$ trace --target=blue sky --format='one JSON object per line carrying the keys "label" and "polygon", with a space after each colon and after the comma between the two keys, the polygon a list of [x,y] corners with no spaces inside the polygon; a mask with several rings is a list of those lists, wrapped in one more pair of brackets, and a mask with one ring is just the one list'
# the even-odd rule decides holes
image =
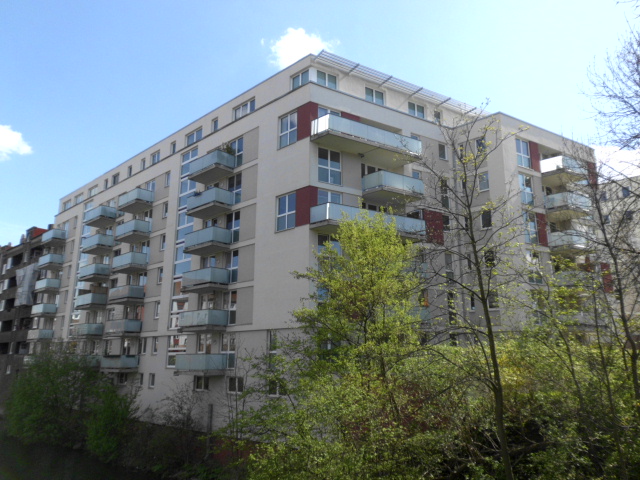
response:
{"label": "blue sky", "polygon": [[17,241],[27,228],[53,223],[61,197],[263,80],[299,57],[325,49],[367,66],[476,106],[489,99],[489,111],[502,111],[532,124],[592,144],[600,144],[588,100],[581,92],[588,88],[586,76],[589,65],[601,63],[607,51],[614,51],[635,19],[631,5],[613,0],[538,0],[534,2],[498,0],[347,1],[337,2],[273,1],[109,0],[0,0],[0,245]]}

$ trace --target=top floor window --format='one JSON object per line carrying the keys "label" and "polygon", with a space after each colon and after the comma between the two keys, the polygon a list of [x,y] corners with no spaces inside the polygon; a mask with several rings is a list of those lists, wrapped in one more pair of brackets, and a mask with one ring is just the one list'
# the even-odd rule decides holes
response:
{"label": "top floor window", "polygon": [[71,199],[64,201],[62,208],[63,211],[68,210],[72,205],[72,201]]}
{"label": "top floor window", "polygon": [[436,110],[433,115],[434,115],[434,122],[439,125],[442,123],[442,116],[441,112]]}
{"label": "top floor window", "polygon": [[380,105],[384,105],[384,93],[380,91],[379,91],[366,87],[365,90],[365,98],[367,101],[375,103]]}
{"label": "top floor window", "polygon": [[299,74],[292,77],[292,90],[296,89],[303,85],[307,84],[309,81],[309,70],[305,70],[307,71],[302,72]]}
{"label": "top floor window", "polygon": [[425,118],[425,111],[424,106],[418,105],[412,102],[408,102],[408,113],[419,118]]}
{"label": "top floor window", "polygon": [[94,186],[89,189],[88,194],[89,197],[95,196],[98,192],[98,186]]}
{"label": "top floor window", "polygon": [[219,128],[219,122],[218,118],[216,118],[212,120],[212,132],[216,132]]}
{"label": "top floor window", "polygon": [[630,191],[629,187],[623,186],[621,190],[622,196],[624,198],[626,198],[630,196]]}
{"label": "top floor window", "polygon": [[234,120],[237,120],[242,117],[254,111],[255,109],[255,99],[251,99],[251,100],[239,106],[234,109]]}
{"label": "top floor window", "polygon": [[156,164],[160,162],[160,151],[158,151],[151,154],[151,161],[152,165]]}
{"label": "top floor window", "polygon": [[318,70],[317,73],[317,83],[319,84],[333,89],[337,89],[337,76],[323,72]]}
{"label": "top floor window", "polygon": [[198,141],[202,138],[202,128],[199,128],[186,136],[186,145],[188,146]]}
{"label": "top floor window", "polygon": [[526,168],[530,168],[532,167],[529,147],[529,143],[520,139],[516,139],[516,143],[517,161],[518,165]]}

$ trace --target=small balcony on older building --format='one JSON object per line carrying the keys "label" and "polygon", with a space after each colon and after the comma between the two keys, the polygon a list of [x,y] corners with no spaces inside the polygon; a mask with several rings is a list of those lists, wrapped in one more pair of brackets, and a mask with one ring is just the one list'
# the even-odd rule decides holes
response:
{"label": "small balcony on older building", "polygon": [[225,310],[207,309],[208,310],[187,311],[180,313],[178,325],[180,331],[187,332],[225,331],[229,321],[229,317],[231,313],[229,310]]}
{"label": "small balcony on older building", "polygon": [[66,230],[58,229],[53,229],[46,232],[42,235],[42,239],[41,244],[46,247],[56,247],[61,246],[65,244],[67,238],[67,234]]}
{"label": "small balcony on older building", "polygon": [[31,307],[31,317],[54,317],[57,312],[57,305],[54,303],[39,303],[41,304],[36,304]]}
{"label": "small balcony on older building", "polygon": [[145,286],[127,285],[110,288],[108,302],[111,305],[144,305],[145,290]]}
{"label": "small balcony on older building", "polygon": [[408,203],[420,199],[424,194],[424,184],[422,180],[386,171],[378,171],[362,177],[362,197],[366,202],[380,205],[384,205],[392,207],[402,207]]}
{"label": "small balcony on older building", "polygon": [[142,321],[133,319],[122,319],[120,320],[113,320],[105,322],[104,333],[104,337],[117,336],[126,336],[139,335],[142,327]]}
{"label": "small balcony on older building", "polygon": [[108,298],[106,293],[90,293],[77,296],[75,300],[75,309],[80,310],[101,310],[106,308]]}
{"label": "small balcony on older building", "polygon": [[27,341],[34,341],[51,340],[53,337],[54,331],[51,329],[33,329],[28,331],[27,336]]}
{"label": "small balcony on older building", "polygon": [[148,261],[148,257],[147,253],[137,252],[131,252],[114,257],[112,261],[112,273],[139,273],[147,271]]}
{"label": "small balcony on older building", "polygon": [[145,241],[149,239],[151,231],[151,222],[137,219],[133,219],[116,227],[115,234],[115,241],[133,244]]}
{"label": "small balcony on older building", "polygon": [[[332,234],[337,232],[338,224],[343,218],[352,219],[363,212],[370,217],[376,214],[375,212],[354,207],[331,203],[327,203],[311,207],[310,215],[310,228],[322,233]],[[417,240],[423,237],[426,231],[425,221],[420,219],[387,214],[383,214],[387,222],[395,221],[396,227],[401,236],[408,239]]]}
{"label": "small balcony on older building", "polygon": [[47,270],[58,271],[63,268],[64,259],[64,255],[60,254],[51,253],[39,257],[37,266],[41,270]]}
{"label": "small balcony on older building", "polygon": [[140,188],[137,188],[118,197],[118,210],[128,213],[139,213],[151,209],[152,207],[156,192]]}
{"label": "small balcony on older building", "polygon": [[123,214],[116,209],[117,208],[101,205],[85,212],[84,215],[84,224],[96,228],[105,228],[114,224],[117,218]]}
{"label": "small balcony on older building", "polygon": [[190,173],[188,179],[202,184],[207,185],[220,181],[222,179],[231,175],[235,167],[235,156],[220,150],[216,150],[196,159],[189,164]]}
{"label": "small balcony on older building", "polygon": [[62,281],[58,278],[43,278],[45,279],[38,280],[35,284],[34,293],[57,293],[59,289]]}
{"label": "small balcony on older building", "polygon": [[587,179],[588,175],[588,171],[585,165],[578,161],[570,157],[564,156],[558,156],[550,158],[544,159],[540,162],[540,167],[542,174],[542,185],[556,188],[566,184],[576,182]]}
{"label": "small balcony on older building", "polygon": [[193,374],[198,374],[208,376],[212,376],[225,375],[227,370],[235,367],[235,353],[222,353],[220,354],[186,354],[176,355],[175,371],[177,375],[182,373]]}
{"label": "small balcony on older building", "polygon": [[106,282],[110,276],[111,268],[109,264],[96,263],[82,266],[78,272],[78,280],[85,282]]}
{"label": "small balcony on older building", "polygon": [[311,140],[320,145],[332,150],[358,155],[367,164],[388,170],[419,160],[422,154],[422,145],[421,141],[404,135],[338,116],[334,115],[326,115],[313,121],[311,129]]}
{"label": "small balcony on older building", "polygon": [[138,369],[139,360],[139,356],[123,355],[118,356],[102,356],[100,359],[100,370],[107,372],[119,372],[134,371]]}
{"label": "small balcony on older building", "polygon": [[214,187],[198,193],[188,198],[187,203],[187,215],[201,219],[206,219],[215,217],[221,214],[229,212],[235,203],[235,193],[218,187]]}
{"label": "small balcony on older building", "polygon": [[84,323],[82,324],[75,324],[70,326],[69,332],[69,336],[74,338],[85,337],[102,337],[104,329],[104,324],[100,323]]}
{"label": "small balcony on older building", "polygon": [[89,237],[83,238],[81,248],[82,253],[94,255],[105,255],[110,254],[114,245],[114,239],[113,235],[100,234],[96,234]]}
{"label": "small balcony on older building", "polygon": [[573,230],[565,230],[567,231],[553,232],[549,234],[548,244],[552,252],[556,253],[577,254],[587,251],[588,247],[588,243],[584,233]]}
{"label": "small balcony on older building", "polygon": [[231,280],[230,269],[211,267],[203,268],[203,269],[188,271],[183,274],[182,281],[182,291],[186,293],[204,293],[216,290],[221,290],[226,291]]}
{"label": "small balcony on older building", "polygon": [[587,196],[573,192],[563,192],[545,196],[545,204],[547,220],[552,222],[556,222],[584,217],[589,214],[592,206],[591,201]]}
{"label": "small balcony on older building", "polygon": [[213,226],[187,234],[185,237],[184,252],[189,254],[193,254],[201,256],[211,256],[217,253],[229,250],[232,239],[232,232],[228,229]]}

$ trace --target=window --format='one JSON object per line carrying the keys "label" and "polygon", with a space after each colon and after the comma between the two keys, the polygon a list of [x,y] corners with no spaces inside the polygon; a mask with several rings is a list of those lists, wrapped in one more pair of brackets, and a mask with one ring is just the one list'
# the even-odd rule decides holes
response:
{"label": "window", "polygon": [[106,179],[104,181],[104,187],[103,189],[105,190],[109,188],[109,181],[110,180]]}
{"label": "window", "polygon": [[166,172],[165,175],[165,181],[164,183],[165,187],[169,187],[170,186],[171,176],[171,172]]}
{"label": "window", "polygon": [[630,191],[629,187],[625,187],[627,186],[623,187],[622,187],[621,191],[622,195],[622,198],[626,198],[630,196]]}
{"label": "window", "polygon": [[242,174],[240,173],[234,176],[228,178],[228,190],[234,193],[234,203],[236,204],[241,202],[242,184]]}
{"label": "window", "polygon": [[251,99],[250,101],[239,106],[234,109],[234,115],[233,117],[235,121],[246,115],[254,111],[255,109],[255,99]]}
{"label": "window", "polygon": [[145,184],[145,188],[150,191],[155,191],[156,187],[156,183],[155,180],[151,180],[153,181],[150,181]]}
{"label": "window", "polygon": [[438,144],[438,155],[439,159],[445,161],[447,160],[447,156],[446,147],[444,144]]}
{"label": "window", "polygon": [[491,309],[498,309],[499,307],[498,296],[496,292],[494,291],[490,291],[492,292],[489,292],[487,300],[488,300],[488,307]]}
{"label": "window", "polygon": [[201,140],[202,136],[202,128],[199,128],[186,136],[186,146],[189,146],[195,143],[200,140]]}
{"label": "window", "polygon": [[417,179],[422,179],[422,172],[417,170],[412,170],[412,178]]}
{"label": "window", "polygon": [[153,354],[157,354],[158,352],[159,337],[151,337],[152,348],[151,353]]}
{"label": "window", "polygon": [[528,175],[519,174],[519,182],[521,193],[521,202],[526,205],[533,205],[534,201],[532,182],[532,177]]}
{"label": "window", "polygon": [[148,382],[148,388],[154,388],[155,386],[155,374],[153,373],[149,373]]}
{"label": "window", "polygon": [[212,129],[211,127],[212,132],[214,132],[218,131],[219,127],[219,122],[218,118],[216,118],[212,120]]}
{"label": "window", "polygon": [[119,385],[127,385],[128,375],[127,373],[118,373],[117,381]]}
{"label": "window", "polygon": [[523,215],[524,219],[525,229],[525,242],[529,244],[538,244],[537,224],[536,217],[535,213],[531,212],[525,212]]}
{"label": "window", "polygon": [[481,218],[480,216],[482,223],[482,228],[491,228],[493,224],[491,218],[491,210],[483,210],[482,213]]}
{"label": "window", "polygon": [[280,118],[280,127],[279,148],[282,148],[296,142],[297,140],[297,111],[290,114]]}
{"label": "window", "polygon": [[634,213],[634,211],[630,210],[628,210],[623,213],[622,221],[625,222],[629,222],[633,221]]}
{"label": "window", "polygon": [[318,190],[318,205],[329,203],[342,204],[342,196],[340,193],[332,192],[324,190]]}
{"label": "window", "polygon": [[157,283],[160,284],[162,283],[163,279],[163,267],[159,267],[158,270],[157,279]]}
{"label": "window", "polygon": [[160,162],[160,151],[157,151],[151,154],[151,164],[154,165]]}
{"label": "window", "polygon": [[476,151],[478,155],[482,155],[482,154],[486,153],[487,148],[486,147],[486,142],[484,137],[481,138],[477,139],[476,138],[475,144],[476,142]]}
{"label": "window", "polygon": [[444,215],[442,216],[443,224],[443,231],[450,231],[450,218],[448,215]]}
{"label": "window", "polygon": [[235,242],[239,241],[240,216],[240,215],[240,210],[226,215],[226,229],[231,231],[231,241]]}
{"label": "window", "polygon": [[341,161],[339,152],[332,151],[322,148],[318,148],[318,180],[321,182],[329,183],[337,185],[341,185]]}
{"label": "window", "polygon": [[600,193],[600,197],[599,198],[601,202],[607,202],[607,192],[605,191]]}
{"label": "window", "polygon": [[332,110],[327,107],[319,106],[318,109],[318,118],[320,118],[328,114],[337,116],[341,116],[341,112],[340,111]]}
{"label": "window", "polygon": [[384,93],[367,87],[365,89],[365,98],[367,101],[375,103],[380,105],[384,105]]}
{"label": "window", "polygon": [[408,102],[408,110],[409,114],[415,116],[419,118],[425,118],[425,111],[424,106],[418,105],[412,102]]}
{"label": "window", "polygon": [[478,173],[478,179],[479,191],[484,191],[489,190],[489,174],[488,172]]}
{"label": "window", "polygon": [[127,168],[127,177],[131,177],[132,175],[132,168],[133,168],[130,164]]}
{"label": "window", "polygon": [[117,185],[119,182],[119,173],[117,173],[112,176],[112,185]]}
{"label": "window", "polygon": [[473,293],[470,295],[469,302],[469,307],[471,311],[475,311],[476,307],[475,296]]}
{"label": "window", "polygon": [[95,187],[91,187],[88,192],[88,197],[92,197],[95,196],[98,192],[98,186],[93,186]]}
{"label": "window", "polygon": [[166,248],[166,234],[162,234],[160,238],[160,251],[164,251]]}
{"label": "window", "polygon": [[241,377],[228,377],[228,387],[227,389],[228,393],[242,393],[244,389],[244,379]]}
{"label": "window", "polygon": [[235,140],[230,143],[230,147],[235,157],[235,166],[241,166],[243,162],[243,137],[241,137]]}
{"label": "window", "polygon": [[530,283],[541,284],[543,283],[543,279],[541,274],[539,270],[540,264],[540,260],[539,253],[527,249],[526,255],[527,261],[529,265],[529,271],[528,280]]}
{"label": "window", "polygon": [[337,89],[337,76],[323,72],[318,70],[317,73],[317,83],[324,86],[328,87],[332,89]]}
{"label": "window", "polygon": [[81,203],[84,199],[84,194],[80,193],[82,194],[76,195],[76,196],[74,200],[75,202],[75,204],[77,204]]}
{"label": "window", "polygon": [[146,160],[144,157],[140,162],[140,171],[145,170],[146,166]]}
{"label": "window", "polygon": [[434,122],[439,125],[442,123],[442,116],[441,112],[436,110],[435,112],[434,110]]}
{"label": "window", "polygon": [[239,250],[234,250],[231,255],[229,266],[230,276],[230,283],[234,283],[238,281],[239,254]]}
{"label": "window", "polygon": [[532,168],[532,165],[530,156],[529,143],[520,139],[516,139],[517,165],[527,168]]}
{"label": "window", "polygon": [[276,231],[281,231],[293,228],[295,227],[296,219],[296,193],[292,193],[277,198],[277,212]]}
{"label": "window", "polygon": [[440,182],[440,188],[441,204],[443,208],[447,209],[450,207],[449,196],[449,191],[448,180],[446,179],[441,179]]}
{"label": "window", "polygon": [[70,199],[65,201],[64,201],[62,209],[64,211],[70,209],[72,205],[72,200]]}
{"label": "window", "polygon": [[170,150],[171,154],[177,153],[176,152],[176,143],[175,141],[170,144]]}
{"label": "window", "polygon": [[209,389],[209,378],[204,376],[194,376],[194,390],[199,391],[204,391]]}
{"label": "window", "polygon": [[309,70],[305,71],[292,77],[292,87],[291,85],[292,90],[296,89],[303,85],[307,84],[309,81]]}
{"label": "window", "polygon": [[169,208],[169,204],[168,202],[164,202],[162,206],[162,218],[167,218],[168,216]]}

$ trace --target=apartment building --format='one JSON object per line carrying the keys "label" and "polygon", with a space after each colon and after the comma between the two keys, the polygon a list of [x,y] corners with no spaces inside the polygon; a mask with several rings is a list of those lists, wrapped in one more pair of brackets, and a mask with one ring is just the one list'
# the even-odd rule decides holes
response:
{"label": "apartment building", "polygon": [[[121,386],[139,386],[141,405],[154,405],[181,385],[190,385],[214,409],[214,423],[223,422],[225,405],[251,381],[243,357],[272,350],[277,332],[291,328],[291,313],[310,292],[310,284],[294,279],[291,272],[302,271],[314,263],[314,252],[330,238],[343,214],[353,217],[362,210],[392,213],[401,235],[424,246],[447,243],[452,221],[444,210],[421,203],[423,194],[433,193],[425,158],[436,163],[441,171],[455,170],[455,149],[448,142],[446,132],[457,127],[461,112],[473,116],[473,107],[326,52],[306,57],[63,197],[54,227],[43,236],[37,301],[31,313],[42,333],[29,347],[34,354],[51,338],[65,342],[76,353],[88,355]],[[571,232],[589,207],[583,198],[571,192],[570,184],[588,175],[588,168],[566,157],[567,139],[537,127],[519,129],[523,122],[502,113],[492,115],[505,130],[519,132],[496,149],[481,170],[478,203],[494,197],[508,197],[523,224],[522,241],[547,260],[553,252],[578,255],[581,247]],[[470,300],[460,296],[460,313],[476,315]],[[426,317],[437,318],[436,301]],[[491,221],[478,228],[491,229]]]}
{"label": "apartment building", "polygon": [[38,290],[37,276],[38,276],[37,262],[42,253],[42,236],[47,230],[40,228],[32,227],[21,238],[19,244],[0,247],[0,404],[4,403],[9,392],[10,384],[23,367],[25,355],[29,352],[29,342],[33,342],[51,335],[53,330],[46,330],[32,318],[32,306],[34,302],[34,292]]}

